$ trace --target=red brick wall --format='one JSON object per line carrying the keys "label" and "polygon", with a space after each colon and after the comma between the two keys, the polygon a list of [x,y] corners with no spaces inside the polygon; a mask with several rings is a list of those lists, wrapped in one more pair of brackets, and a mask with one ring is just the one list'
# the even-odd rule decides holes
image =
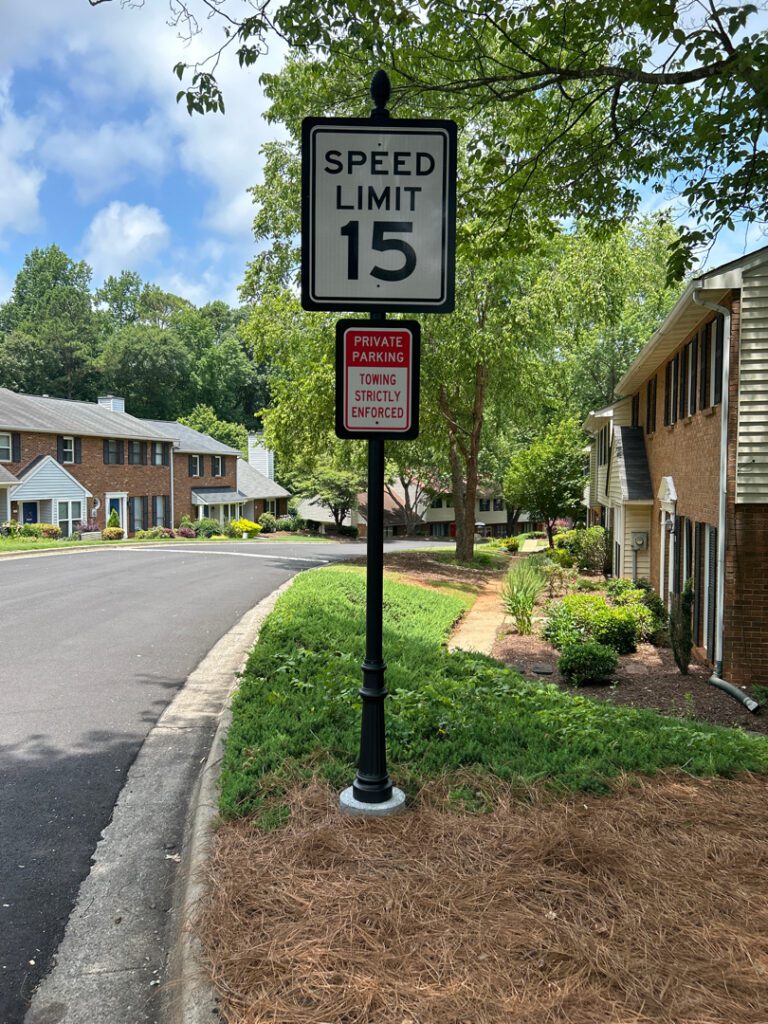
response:
{"label": "red brick wall", "polygon": [[222,464],[223,476],[214,477],[211,471],[212,467],[210,454],[201,455],[203,476],[190,477],[188,469],[189,463],[189,454],[174,453],[174,525],[178,525],[181,518],[186,515],[195,520],[198,516],[198,507],[192,504],[192,489],[226,487],[234,491],[237,490],[237,471],[236,467],[237,457],[233,455],[222,456]]}
{"label": "red brick wall", "polygon": [[[68,464],[64,467],[101,502],[101,507],[95,515],[100,528],[105,527],[106,492],[125,492],[129,496],[170,495],[170,466],[128,465],[128,441],[124,442],[124,463],[120,465],[105,465],[103,459],[103,438],[81,437],[82,462],[75,464]],[[21,432],[21,462],[14,467],[19,471],[38,455],[50,455],[55,459],[57,455],[57,435],[26,432]],[[92,503],[89,499],[88,508],[91,513]]]}
{"label": "red brick wall", "polygon": [[723,674],[727,680],[739,685],[753,683],[768,684],[768,505],[735,504],[736,446],[738,411],[739,364],[739,312],[737,304],[733,311],[730,359],[729,402],[729,448],[727,477],[726,562],[724,616]]}

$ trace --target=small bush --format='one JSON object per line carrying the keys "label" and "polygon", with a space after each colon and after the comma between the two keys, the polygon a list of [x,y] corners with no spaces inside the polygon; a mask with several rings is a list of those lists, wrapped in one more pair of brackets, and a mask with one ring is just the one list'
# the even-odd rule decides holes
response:
{"label": "small bush", "polygon": [[19,536],[23,537],[40,538],[42,535],[40,524],[30,523],[25,523],[20,526],[19,532]]}
{"label": "small bush", "polygon": [[44,523],[40,524],[40,536],[46,539],[59,539],[62,533],[61,529],[58,525]]}
{"label": "small bush", "polygon": [[278,531],[291,532],[294,528],[294,520],[288,516],[282,516],[277,519],[276,524],[276,528]]}
{"label": "small bush", "polygon": [[563,650],[558,662],[558,669],[571,684],[578,685],[588,682],[597,682],[604,681],[617,669],[618,657],[615,651],[610,647],[592,640],[581,643],[569,643]]}
{"label": "small bush", "polygon": [[606,592],[611,598],[616,599],[623,595],[626,592],[638,589],[638,583],[625,577],[620,577],[609,580],[606,585]]}
{"label": "small bush", "polygon": [[693,582],[690,577],[685,582],[681,593],[673,595],[671,610],[669,616],[669,626],[670,638],[674,657],[681,674],[687,675],[690,664],[693,644],[692,633]]}
{"label": "small bush", "polygon": [[554,538],[555,550],[565,550],[574,558],[580,569],[593,573],[603,572],[608,548],[607,532],[600,526],[565,531]]}
{"label": "small bush", "polygon": [[609,606],[604,598],[597,595],[575,594],[564,597],[561,603],[550,610],[543,634],[548,641],[561,651],[570,642],[582,638],[591,639],[611,647],[620,655],[634,652],[638,640],[645,638],[652,628],[651,615],[643,605],[635,605],[621,608]]}
{"label": "small bush", "polygon": [[584,640],[585,634],[583,628],[578,625],[574,616],[564,604],[560,602],[550,607],[542,633],[543,637],[558,650],[564,650],[567,646]]}
{"label": "small bush", "polygon": [[210,518],[203,518],[193,522],[192,528],[196,536],[200,537],[209,538],[219,534],[221,530],[221,524],[217,521]]}
{"label": "small bush", "polygon": [[614,605],[621,607],[642,603],[646,592],[639,588],[623,589],[619,594],[614,597]]}
{"label": "small bush", "polygon": [[342,525],[335,532],[340,536],[355,538],[358,538],[359,532],[358,527]]}
{"label": "small bush", "polygon": [[563,569],[572,569],[576,564],[576,558],[570,552],[563,548],[556,547],[547,551],[549,559],[555,564]]}
{"label": "small bush", "polygon": [[175,534],[173,530],[169,528],[157,526],[135,532],[135,539],[144,540],[169,539],[173,538]]}
{"label": "small bush", "polygon": [[119,516],[117,510],[113,509],[110,514],[107,521],[106,526],[108,528],[119,528],[120,526]]}
{"label": "small bush", "polygon": [[124,536],[124,530],[120,527],[113,527],[107,526],[102,532],[102,539],[107,541],[118,540],[122,540]]}
{"label": "small bush", "polygon": [[535,603],[546,585],[546,578],[542,570],[531,558],[517,560],[508,572],[502,591],[502,600],[507,611],[512,617],[516,628],[521,635],[530,635],[532,631],[532,615]]}
{"label": "small bush", "polygon": [[559,595],[567,593],[570,587],[574,585],[576,578],[576,574],[575,570],[561,567],[550,560],[543,568],[543,572],[548,590],[548,595],[551,600]]}
{"label": "small bush", "polygon": [[3,537],[14,538],[20,536],[21,527],[17,520],[12,519],[0,524],[0,536]]}
{"label": "small bush", "polygon": [[575,584],[575,590],[582,592],[593,592],[601,589],[601,583],[593,579],[583,577],[579,577]]}
{"label": "small bush", "polygon": [[194,530],[189,526],[183,525],[178,528],[176,532],[177,536],[189,539],[195,538],[196,534]]}
{"label": "small bush", "polygon": [[277,519],[271,512],[263,512],[259,518],[259,525],[264,533],[270,533],[275,532],[277,525]]}
{"label": "small bush", "polygon": [[256,537],[262,530],[262,526],[242,516],[241,518],[234,520],[230,523],[230,529],[233,535],[240,538],[245,533],[250,538]]}

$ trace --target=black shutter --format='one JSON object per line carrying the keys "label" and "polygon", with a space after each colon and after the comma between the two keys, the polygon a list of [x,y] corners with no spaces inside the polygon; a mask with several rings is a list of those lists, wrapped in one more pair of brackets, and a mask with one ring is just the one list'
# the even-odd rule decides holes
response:
{"label": "black shutter", "polygon": [[669,361],[665,368],[665,385],[664,408],[664,425],[667,426],[671,424],[671,375],[672,365]]}
{"label": "black shutter", "polygon": [[127,498],[128,512],[128,532],[131,533],[135,532],[135,524],[134,501],[132,497]]}
{"label": "black shutter", "polygon": [[679,355],[679,361],[678,368],[679,372],[678,383],[678,403],[679,417],[681,420],[685,418],[687,413],[687,379],[688,357],[688,349],[686,345]]}
{"label": "black shutter", "polygon": [[652,430],[654,433],[656,429],[657,411],[657,388],[658,378],[655,374],[652,381]]}
{"label": "black shutter", "polygon": [[701,646],[701,612],[702,608],[701,597],[703,570],[703,547],[704,527],[702,523],[696,522],[695,527],[695,539],[693,579],[694,583],[693,622],[693,639],[696,646]]}
{"label": "black shutter", "polygon": [[717,404],[722,401],[723,371],[724,318],[719,315],[716,322],[715,363],[715,374],[713,404]]}
{"label": "black shutter", "polygon": [[189,454],[188,459],[188,476],[192,477],[195,475],[194,471],[194,467],[193,456]]}
{"label": "black shutter", "polygon": [[215,456],[211,456],[211,475],[214,476],[216,475],[216,458]]}
{"label": "black shutter", "polygon": [[678,353],[674,358],[672,362],[672,389],[671,412],[671,423],[675,424],[678,417],[678,405],[679,395],[678,391],[679,383],[679,376],[680,354]]}
{"label": "black shutter", "polygon": [[104,464],[109,464],[109,441],[104,439],[103,444],[103,460]]}
{"label": "black shutter", "polygon": [[674,521],[674,551],[673,574],[673,594],[679,594],[681,589],[680,585],[682,572],[682,517],[676,515]]}
{"label": "black shutter", "polygon": [[162,463],[165,467],[170,465],[170,455],[171,447],[170,443],[163,443],[162,454]]}
{"label": "black shutter", "polygon": [[145,529],[148,527],[149,513],[149,500],[148,496],[142,496],[142,528]]}
{"label": "black shutter", "polygon": [[141,465],[148,465],[147,448],[148,450],[147,442],[143,441],[141,444]]}
{"label": "black shutter", "polygon": [[74,457],[76,465],[82,463],[82,444],[80,438],[74,438]]}
{"label": "black shutter", "polygon": [[693,577],[693,524],[690,519],[685,518],[684,523],[684,532],[685,554],[686,579]]}
{"label": "black shutter", "polygon": [[117,442],[118,464],[124,464],[124,446],[125,442],[121,440]]}
{"label": "black shutter", "polygon": [[13,432],[11,435],[11,439],[12,455],[11,453],[12,462],[17,463],[21,462],[21,436],[19,432]]}
{"label": "black shutter", "polygon": [[697,386],[696,388],[697,378],[699,342],[699,337],[697,334],[692,343],[690,358],[691,362],[690,369],[690,379],[691,383],[690,394],[690,407],[689,412],[692,416],[697,410]]}
{"label": "black shutter", "polygon": [[700,368],[700,408],[704,409],[710,406],[709,384],[710,368],[710,353],[711,323],[705,326],[702,332],[702,338]]}
{"label": "black shutter", "polygon": [[64,440],[62,436],[57,436],[57,460],[60,464],[64,462]]}
{"label": "black shutter", "polygon": [[718,530],[714,527],[708,527],[709,539],[709,550],[707,580],[707,612],[708,618],[707,641],[707,655],[710,661],[714,661],[715,653],[716,619],[717,556],[717,540]]}
{"label": "black shutter", "polygon": [[169,495],[165,495],[163,499],[164,503],[164,507],[163,524],[166,528],[170,528],[172,526],[171,522],[170,503],[170,499]]}

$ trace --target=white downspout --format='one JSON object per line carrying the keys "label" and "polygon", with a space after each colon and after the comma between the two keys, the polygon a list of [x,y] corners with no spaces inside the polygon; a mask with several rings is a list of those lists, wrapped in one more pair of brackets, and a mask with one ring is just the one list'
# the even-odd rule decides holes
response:
{"label": "white downspout", "polygon": [[718,534],[715,657],[715,676],[721,677],[723,666],[723,647],[725,579],[726,529],[728,446],[729,395],[731,334],[731,314],[729,308],[701,299],[701,289],[694,289],[692,296],[694,303],[724,316],[723,335],[723,352],[719,488]]}

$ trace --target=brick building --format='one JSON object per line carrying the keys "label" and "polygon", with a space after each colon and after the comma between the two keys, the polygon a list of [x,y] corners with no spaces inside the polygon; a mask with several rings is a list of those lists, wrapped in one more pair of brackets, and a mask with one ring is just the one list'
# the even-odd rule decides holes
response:
{"label": "brick building", "polygon": [[180,424],[138,419],[125,412],[123,399],[105,395],[93,403],[18,394],[0,387],[0,521],[47,522],[59,525],[66,536],[79,524],[94,519],[101,530],[114,509],[123,528],[130,534],[151,526],[176,526],[183,515],[197,518],[207,514],[224,521],[239,515],[244,496],[237,491],[237,450]]}
{"label": "brick building", "polygon": [[695,278],[618,384],[619,401],[607,408],[591,413],[583,425],[592,436],[587,502],[590,522],[600,522],[612,532],[614,575],[648,577],[668,605],[688,577],[694,584],[693,634],[699,655],[711,662],[717,675],[736,684],[768,682],[768,348],[768,247]]}

